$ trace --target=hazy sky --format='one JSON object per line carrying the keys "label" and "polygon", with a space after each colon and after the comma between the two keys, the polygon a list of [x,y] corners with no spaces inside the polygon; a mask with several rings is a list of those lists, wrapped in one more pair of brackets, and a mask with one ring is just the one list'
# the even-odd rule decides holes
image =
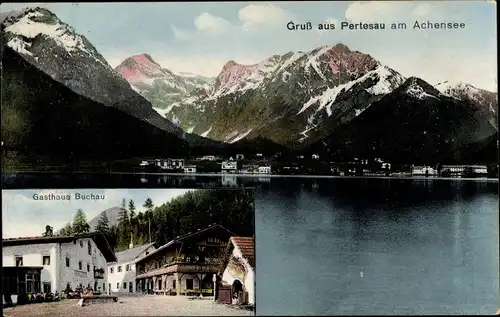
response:
{"label": "hazy sky", "polygon": [[[144,211],[143,204],[146,199],[150,197],[155,205],[158,206],[171,200],[172,199],[189,191],[189,189],[93,189],[71,190],[2,190],[2,234],[3,238],[28,236],[40,236],[45,230],[47,224],[52,225],[55,232],[63,227],[67,222],[72,222],[77,209],[81,208],[86,213],[88,222],[100,213],[106,209],[113,207],[120,207],[123,198],[135,200],[134,201],[138,211]],[[70,194],[73,198],[69,201],[42,201],[32,199],[35,193],[41,195],[52,193],[62,195]],[[106,199],[97,201],[93,200],[74,200],[74,192],[85,194],[93,193],[105,195]]]}
{"label": "hazy sky", "polygon": [[[483,88],[496,91],[496,3],[482,1],[403,1],[339,2],[264,2],[183,3],[56,3],[44,5],[90,40],[113,67],[130,55],[146,52],[165,67],[177,72],[184,71],[215,77],[227,61],[232,60],[242,63],[256,63],[271,55],[300,50],[305,51],[321,46],[342,42],[352,49],[368,53],[406,76],[419,76],[433,84],[445,80],[464,81]],[[287,21],[320,23],[328,20],[343,21],[353,21],[406,22],[411,27],[416,19],[423,21],[446,22],[466,22],[466,28],[461,30],[433,30],[427,31],[408,29],[404,31],[335,31],[324,33],[316,31],[287,31]],[[1,4],[2,12],[20,8],[29,4]]]}

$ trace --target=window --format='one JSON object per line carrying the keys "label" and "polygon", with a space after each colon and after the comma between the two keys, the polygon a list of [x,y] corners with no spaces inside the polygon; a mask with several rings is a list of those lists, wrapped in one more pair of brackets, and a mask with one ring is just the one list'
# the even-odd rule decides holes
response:
{"label": "window", "polygon": [[38,274],[26,274],[26,289],[27,293],[31,293],[40,292],[40,275]]}
{"label": "window", "polygon": [[79,261],[78,264],[78,269],[81,270],[83,269],[83,265],[82,261]]}
{"label": "window", "polygon": [[121,272],[122,272],[122,267],[120,266],[118,266],[118,270],[116,271]]}
{"label": "window", "polygon": [[125,282],[123,282],[123,289],[126,289],[127,287],[127,283]]}
{"label": "window", "polygon": [[121,283],[117,282],[117,287],[118,291],[120,288],[120,284]]}
{"label": "window", "polygon": [[50,264],[50,256],[43,256],[42,258],[42,262],[44,266],[49,266]]}
{"label": "window", "polygon": [[87,262],[87,272],[90,272],[90,266]]}
{"label": "window", "polygon": [[92,255],[92,252],[91,243],[92,242],[88,241],[88,254],[91,255]]}
{"label": "window", "polygon": [[192,290],[193,288],[193,279],[186,279],[186,289],[188,290]]}
{"label": "window", "polygon": [[66,257],[66,267],[70,267],[70,258],[68,257]]}
{"label": "window", "polygon": [[128,263],[126,266],[126,271],[130,271],[130,266]]}
{"label": "window", "polygon": [[84,248],[83,247],[83,241],[80,241],[80,247]]}
{"label": "window", "polygon": [[51,283],[49,282],[43,282],[43,293],[50,293],[51,291]]}
{"label": "window", "polygon": [[16,256],[15,259],[16,266],[23,266],[23,257],[21,256]]}
{"label": "window", "polygon": [[113,273],[114,272],[114,268],[112,267],[110,267],[110,273]]}

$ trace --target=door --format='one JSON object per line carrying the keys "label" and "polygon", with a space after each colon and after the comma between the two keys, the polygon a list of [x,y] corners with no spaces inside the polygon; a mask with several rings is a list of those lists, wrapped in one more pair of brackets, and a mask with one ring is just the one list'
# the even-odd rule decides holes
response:
{"label": "door", "polygon": [[133,286],[132,282],[129,282],[129,292],[133,292]]}
{"label": "door", "polygon": [[43,293],[48,294],[46,293],[51,293],[51,283],[49,282],[43,282]]}

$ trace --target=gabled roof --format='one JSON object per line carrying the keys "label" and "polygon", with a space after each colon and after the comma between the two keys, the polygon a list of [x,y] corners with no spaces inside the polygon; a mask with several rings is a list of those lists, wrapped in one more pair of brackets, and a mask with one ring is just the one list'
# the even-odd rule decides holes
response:
{"label": "gabled roof", "polygon": [[237,249],[239,249],[242,254],[242,255],[249,263],[252,267],[255,267],[255,255],[254,238],[252,237],[231,237],[230,240]]}
{"label": "gabled roof", "polygon": [[233,233],[224,227],[218,224],[214,224],[204,229],[198,229],[197,231],[193,232],[180,236],[179,236],[162,246],[145,256],[139,259],[137,262],[142,261],[151,256],[161,251],[166,249],[175,244],[184,242],[186,240],[195,236],[217,229],[222,229],[226,231],[231,235],[233,235]]}
{"label": "gabled roof", "polygon": [[2,247],[11,246],[24,245],[37,244],[60,243],[66,243],[71,242],[77,239],[88,238],[92,238],[103,255],[108,262],[112,261],[116,261],[116,257],[108,242],[106,238],[102,233],[98,232],[89,233],[72,236],[50,236],[46,237],[42,236],[30,237],[23,237],[2,239]]}
{"label": "gabled roof", "polygon": [[134,260],[143,252],[148,248],[153,245],[154,245],[154,241],[153,243],[149,243],[144,245],[139,246],[119,252],[115,254],[117,259],[115,263],[119,263],[130,262]]}
{"label": "gabled roof", "polygon": [[243,257],[248,263],[252,268],[255,268],[255,256],[254,237],[231,237],[228,243],[224,256],[223,260],[219,269],[220,273],[224,272],[225,269],[228,264],[233,253],[233,250],[236,249],[240,251]]}

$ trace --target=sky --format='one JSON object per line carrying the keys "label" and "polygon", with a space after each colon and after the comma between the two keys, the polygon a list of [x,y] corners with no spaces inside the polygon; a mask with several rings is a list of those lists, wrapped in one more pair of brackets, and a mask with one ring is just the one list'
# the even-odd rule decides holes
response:
{"label": "sky", "polygon": [[[191,190],[189,189],[80,189],[76,190],[70,189],[62,190],[2,190],[2,238],[7,238],[29,236],[40,236],[45,230],[45,225],[51,225],[55,231],[60,230],[67,223],[72,221],[77,209],[81,208],[86,214],[88,222],[107,208],[120,207],[123,199],[134,200],[138,212],[144,211],[143,205],[145,200],[150,197],[156,207],[171,200]],[[51,193],[61,195],[72,195],[71,201],[42,201],[33,199],[33,194],[43,195]],[[105,200],[74,200],[74,193],[88,194],[92,193],[105,195]]]}
{"label": "sky", "polygon": [[[308,51],[321,46],[343,43],[351,49],[367,53],[407,77],[414,76],[420,77],[432,84],[447,80],[454,81],[463,81],[491,91],[497,91],[496,5],[494,1],[419,1],[319,2],[194,2],[78,3],[52,3],[48,4],[2,3],[0,9],[4,12],[34,5],[47,7],[62,20],[74,27],[76,31],[87,37],[113,67],[131,55],[147,53],[164,67],[176,72],[189,72],[212,77],[217,76],[226,62],[232,60],[244,64],[257,63],[272,55],[286,53],[290,51]],[[311,22],[315,25],[328,21],[369,22],[405,22],[409,26],[407,30],[349,31],[344,30],[324,31],[288,31],[286,25],[290,20],[299,23]],[[416,20],[438,22],[465,22],[466,28],[458,30],[414,30],[410,28]]]}

